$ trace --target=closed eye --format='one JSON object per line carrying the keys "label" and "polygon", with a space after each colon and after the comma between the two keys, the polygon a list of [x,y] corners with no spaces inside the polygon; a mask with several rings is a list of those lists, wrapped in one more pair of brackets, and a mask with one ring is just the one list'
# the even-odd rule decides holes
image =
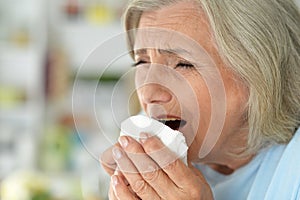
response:
{"label": "closed eye", "polygon": [[188,62],[179,62],[176,66],[175,68],[179,68],[177,67],[184,68],[193,68],[194,66],[194,65]]}
{"label": "closed eye", "polygon": [[136,67],[142,64],[146,64],[147,62],[143,60],[141,60],[137,62],[133,64],[132,63],[132,67]]}

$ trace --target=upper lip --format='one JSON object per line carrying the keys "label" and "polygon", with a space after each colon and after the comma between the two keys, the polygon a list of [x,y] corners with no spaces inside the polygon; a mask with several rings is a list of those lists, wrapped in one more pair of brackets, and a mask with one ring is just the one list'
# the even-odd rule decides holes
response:
{"label": "upper lip", "polygon": [[179,120],[183,120],[179,117],[174,115],[161,115],[157,116],[151,116],[151,118],[158,120],[172,120],[170,119]]}

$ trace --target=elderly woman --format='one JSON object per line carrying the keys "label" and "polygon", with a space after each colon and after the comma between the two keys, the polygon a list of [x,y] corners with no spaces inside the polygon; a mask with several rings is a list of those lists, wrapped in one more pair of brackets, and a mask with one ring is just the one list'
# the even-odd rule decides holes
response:
{"label": "elderly woman", "polygon": [[173,129],[178,129],[185,136],[188,146],[188,166],[176,158],[172,152],[165,148],[161,141],[147,133],[141,133],[142,138],[139,142],[128,136],[122,136],[109,154],[102,157],[102,164],[111,176],[111,181],[109,195],[110,199],[128,200],[133,199],[206,199],[238,200],[245,199],[300,199],[300,131],[297,131],[299,125],[300,113],[300,13],[292,0],[175,0],[131,0],[125,14],[125,22],[130,50],[135,62],[137,92],[142,108],[149,117],[168,122]]}

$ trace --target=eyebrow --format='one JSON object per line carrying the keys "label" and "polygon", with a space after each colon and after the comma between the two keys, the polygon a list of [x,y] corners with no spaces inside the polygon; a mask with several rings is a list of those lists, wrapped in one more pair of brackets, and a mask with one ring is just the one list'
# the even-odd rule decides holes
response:
{"label": "eyebrow", "polygon": [[[180,48],[176,48],[174,49],[158,49],[158,52],[162,54],[169,54],[182,55],[191,56],[191,53],[188,51],[184,49]],[[138,49],[134,52],[136,55],[141,54],[147,54],[147,48],[141,48],[143,49]]]}
{"label": "eyebrow", "polygon": [[134,50],[134,54],[136,55],[141,54],[147,54],[147,49],[145,48],[141,49]]}
{"label": "eyebrow", "polygon": [[164,50],[167,51],[169,53],[178,55],[182,57],[187,56],[191,57],[191,52],[187,51],[186,49],[180,48],[176,48],[174,49],[168,49]]}

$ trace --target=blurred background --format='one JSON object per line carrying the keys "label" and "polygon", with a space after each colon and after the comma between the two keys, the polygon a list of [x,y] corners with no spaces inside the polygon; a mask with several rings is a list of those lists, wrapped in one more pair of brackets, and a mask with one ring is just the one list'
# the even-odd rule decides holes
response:
{"label": "blurred background", "polygon": [[98,158],[103,151],[117,140],[120,122],[130,115],[138,113],[139,108],[133,88],[131,61],[126,51],[126,45],[120,16],[128,0],[0,0],[0,200],[102,200],[107,198],[109,179],[101,167]]}
{"label": "blurred background", "polygon": [[127,1],[105,0],[0,0],[0,199],[5,200],[98,200],[107,199],[109,179],[101,167],[98,158],[103,151],[117,140],[120,122],[131,114],[139,113],[139,107],[133,89],[132,73],[130,67],[132,62],[126,52],[126,46],[121,19],[122,13]]}

